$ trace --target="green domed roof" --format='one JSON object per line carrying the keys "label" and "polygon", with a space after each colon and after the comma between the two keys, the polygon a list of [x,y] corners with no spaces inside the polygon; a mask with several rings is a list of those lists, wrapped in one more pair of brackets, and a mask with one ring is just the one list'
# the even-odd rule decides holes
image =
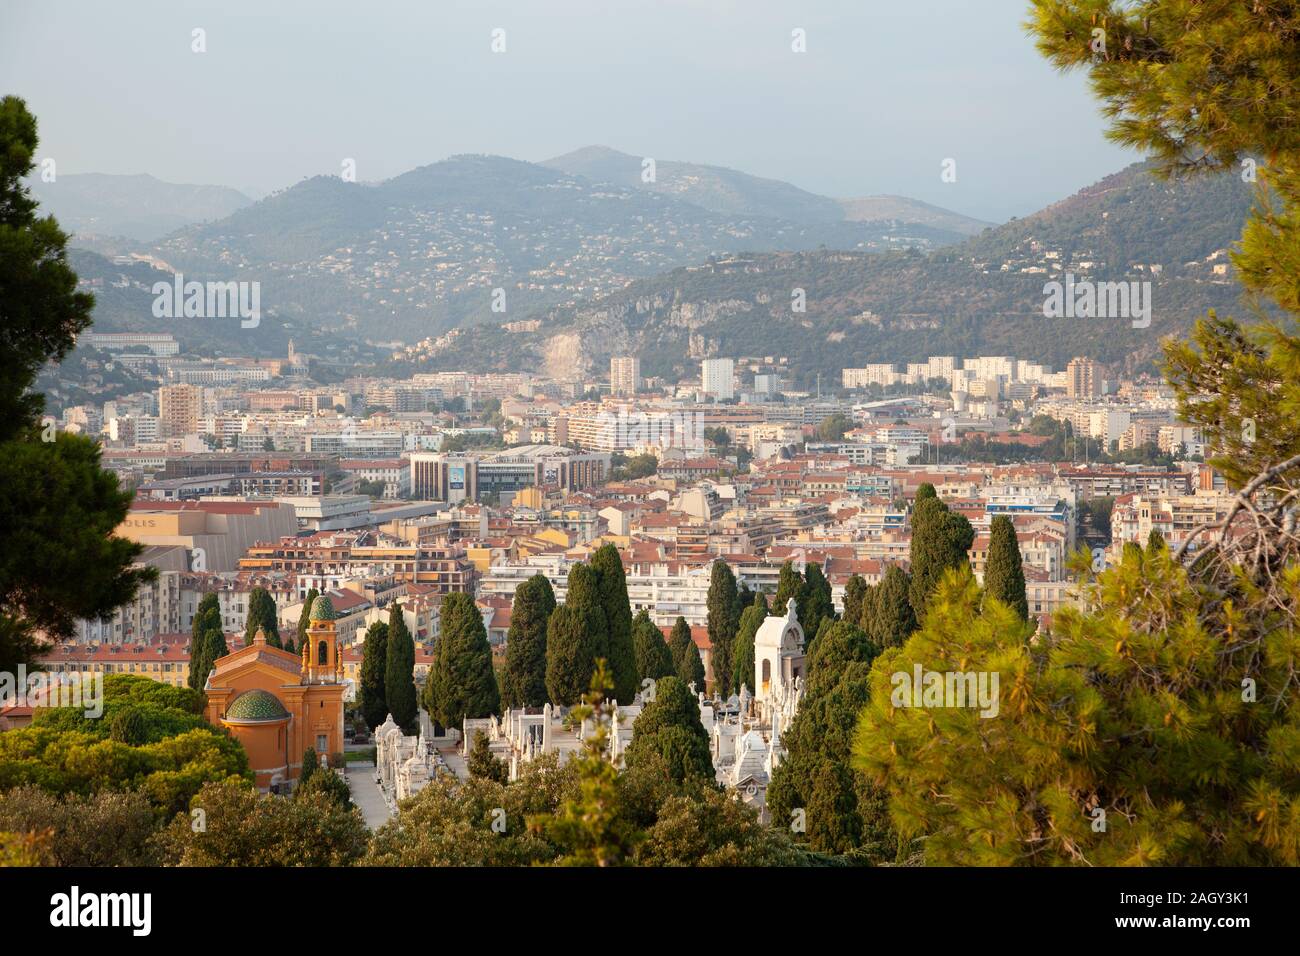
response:
{"label": "green domed roof", "polygon": [[275,721],[288,718],[289,714],[279,700],[270,692],[259,689],[253,689],[240,694],[230,703],[225,716],[226,720],[249,721]]}
{"label": "green domed roof", "polygon": [[327,595],[322,594],[315,599],[309,611],[308,621],[331,621],[336,619],[336,613],[331,600]]}

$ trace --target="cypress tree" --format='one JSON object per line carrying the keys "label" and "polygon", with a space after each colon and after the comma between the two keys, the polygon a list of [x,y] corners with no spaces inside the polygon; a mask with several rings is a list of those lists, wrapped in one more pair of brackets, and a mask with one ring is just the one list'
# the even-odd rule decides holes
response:
{"label": "cypress tree", "polygon": [[655,698],[645,706],[634,722],[632,739],[625,756],[627,768],[632,769],[653,754],[662,759],[673,783],[682,783],[694,777],[713,783],[714,773],[708,736],[702,725],[698,700],[678,677],[668,676],[657,682]]}
{"label": "cypress tree", "polygon": [[414,681],[414,641],[405,623],[399,601],[392,601],[386,646],[386,659],[384,685],[388,712],[407,735],[415,733],[418,705]]}
{"label": "cypress tree", "polygon": [[849,769],[850,744],[858,714],[870,697],[870,676],[877,649],[864,632],[849,621],[825,621],[808,655],[805,694],[792,723],[781,735],[788,754],[774,773],[767,793],[773,826],[789,826],[794,810],[803,809],[806,815],[805,839],[812,850],[838,854],[857,847],[867,851],[865,858],[881,860],[880,836],[889,834],[888,814],[879,807],[880,801],[860,799],[871,794],[867,781]]}
{"label": "cypress tree", "polygon": [[733,671],[732,686],[737,694],[743,685],[749,688],[751,695],[755,690],[755,648],[754,641],[757,631],[767,617],[767,609],[764,596],[760,593],[754,596],[753,602],[741,615],[736,639],[733,646]]}
{"label": "cypress tree", "polygon": [[388,625],[382,621],[376,621],[368,627],[364,640],[363,657],[359,679],[360,710],[365,723],[372,730],[382,725],[388,712],[385,685],[387,658]]}
{"label": "cypress tree", "polygon": [[969,549],[974,539],[974,532],[968,520],[963,516],[952,513],[946,504],[933,495],[924,497],[918,493],[918,501],[912,514],[912,535],[910,547],[910,598],[917,620],[921,619],[929,598],[946,570],[957,568],[969,568]]}
{"label": "cypress tree", "polygon": [[866,607],[867,615],[862,629],[877,649],[902,646],[915,630],[917,623],[909,597],[910,584],[908,574],[896,565],[889,565],[879,585],[872,589],[871,598]]}
{"label": "cypress tree", "polygon": [[683,665],[683,657],[692,643],[690,628],[684,617],[679,616],[674,623],[667,641],[674,664],[675,671],[680,676]]}
{"label": "cypress tree", "polygon": [[739,612],[736,606],[737,596],[736,581],[733,573],[725,561],[718,559],[713,562],[707,600],[707,627],[712,647],[715,688],[724,699],[730,694],[732,671],[732,648],[739,622]]}
{"label": "cypress tree", "polygon": [[659,629],[652,621],[647,610],[642,609],[635,618],[632,626],[638,673],[638,684],[648,678],[656,681],[660,678],[676,674],[676,669],[668,645]]}
{"label": "cypress tree", "polygon": [[[601,595],[600,577],[589,564],[577,563],[570,570],[565,604],[577,612],[591,630],[591,646],[596,658],[609,658],[609,632],[608,621]],[[582,690],[583,695],[588,690],[589,674]]]}
{"label": "cypress tree", "polygon": [[492,662],[492,656],[482,616],[472,597],[465,593],[452,593],[443,598],[440,635],[435,646],[429,686],[434,688],[429,700],[433,705],[429,715],[444,727],[460,727],[466,718],[479,718],[493,715],[500,710],[500,699]]}
{"label": "cypress tree", "polygon": [[618,551],[612,544],[604,544],[592,554],[590,565],[597,576],[600,598],[607,626],[607,667],[614,684],[613,696],[620,704],[631,704],[638,688],[636,661],[632,633],[632,616],[622,561]]}
{"label": "cypress tree", "polygon": [[738,580],[736,608],[738,609],[737,622],[739,618],[739,615],[753,603],[754,593],[743,580]]}
{"label": "cypress tree", "polygon": [[316,588],[310,588],[304,600],[303,609],[297,624],[297,645],[300,649],[306,642],[306,636],[310,623],[309,619],[312,606],[319,593]]}
{"label": "cypress tree", "polygon": [[859,614],[855,622],[864,631],[870,634],[873,620],[876,613],[876,607],[878,600],[879,583],[875,585],[867,585],[862,595]]}
{"label": "cypress tree", "polygon": [[807,811],[807,834],[810,847],[820,852],[842,855],[861,844],[862,824],[853,774],[845,763],[818,756],[813,762],[815,767],[811,775]]}
{"label": "cypress tree", "polygon": [[229,654],[229,648],[223,631],[218,628],[214,628],[209,630],[205,636],[205,655],[209,668],[213,667],[218,659]]}
{"label": "cypress tree", "polygon": [[538,573],[519,585],[514,596],[510,626],[507,637],[505,666],[501,689],[502,703],[507,707],[539,707],[547,702],[546,676],[547,632],[548,619],[557,606],[553,589],[545,574]]}
{"label": "cypress tree", "polygon": [[861,622],[863,615],[863,603],[868,587],[864,578],[855,572],[846,583],[842,619],[856,623]]}
{"label": "cypress tree", "polygon": [[1009,517],[1000,515],[993,518],[990,529],[990,542],[984,572],[984,593],[1001,601],[1013,609],[1022,620],[1028,620],[1028,606],[1020,551],[1013,523]]}
{"label": "cypress tree", "polygon": [[777,592],[772,603],[772,613],[778,616],[784,616],[786,612],[787,601],[793,596],[796,600],[797,604],[801,606],[803,602],[803,594],[804,580],[801,574],[794,569],[793,563],[788,560],[783,565],[779,573]]}
{"label": "cypress tree", "polygon": [[261,587],[254,587],[250,593],[245,634],[245,646],[252,644],[259,629],[263,631],[268,645],[277,648],[282,648],[278,627],[276,606],[274,600],[266,589]]}
{"label": "cypress tree", "polygon": [[809,699],[817,698],[832,690],[839,682],[849,664],[856,662],[871,662],[879,651],[865,632],[851,622],[825,620],[820,629],[813,650],[809,652],[806,665],[805,686]]}
{"label": "cypress tree", "polygon": [[590,687],[597,657],[596,624],[591,620],[594,610],[576,607],[566,602],[555,609],[548,619],[546,644],[547,650],[546,683],[548,696],[553,704],[569,706],[579,703]]}
{"label": "cypress tree", "polygon": [[809,641],[816,637],[824,620],[834,620],[834,610],[831,586],[817,563],[811,563],[807,567],[802,597],[798,605],[798,617]]}
{"label": "cypress tree", "polygon": [[1149,554],[1159,550],[1163,550],[1167,548],[1167,544],[1161,532],[1157,528],[1152,528],[1148,536],[1147,549]]}
{"label": "cypress tree", "polygon": [[683,617],[678,616],[669,639],[669,647],[675,663],[677,675],[685,685],[694,685],[696,692],[705,691],[705,671],[699,651],[691,635],[691,628]]}
{"label": "cypress tree", "polygon": [[196,640],[212,628],[222,629],[222,621],[218,596],[214,593],[208,593],[201,600],[196,610],[192,623],[191,634],[192,640]]}
{"label": "cypress tree", "polygon": [[215,593],[208,593],[200,602],[192,622],[190,649],[190,665],[187,683],[191,689],[202,691],[213,661],[204,659],[207,652],[207,633],[212,630],[221,631],[222,627],[219,600]]}
{"label": "cypress tree", "polygon": [[317,755],[314,748],[309,748],[304,751],[300,773],[297,784],[296,790],[301,789],[319,769],[319,765]]}
{"label": "cypress tree", "polygon": [[189,679],[190,686],[199,691],[203,691],[208,677],[215,665],[217,659],[229,653],[224,634],[219,628],[212,628],[199,637],[197,655],[192,651]]}
{"label": "cypress tree", "polygon": [[206,634],[191,640],[189,667],[187,678],[187,684],[191,689],[203,692],[207,676],[211,669],[211,662],[207,657],[207,641]]}

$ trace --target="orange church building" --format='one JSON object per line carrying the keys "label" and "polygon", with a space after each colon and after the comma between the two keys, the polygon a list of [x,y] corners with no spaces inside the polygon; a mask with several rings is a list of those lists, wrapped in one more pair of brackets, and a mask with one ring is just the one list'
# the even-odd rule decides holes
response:
{"label": "orange church building", "polygon": [[305,750],[312,748],[325,760],[344,751],[343,725],[345,684],[342,661],[334,623],[335,613],[329,598],[322,595],[312,603],[306,640],[299,655],[270,646],[260,630],[252,644],[218,659],[205,687],[208,701],[206,717],[212,725],[226,727],[245,749],[259,789],[265,790],[298,779]]}

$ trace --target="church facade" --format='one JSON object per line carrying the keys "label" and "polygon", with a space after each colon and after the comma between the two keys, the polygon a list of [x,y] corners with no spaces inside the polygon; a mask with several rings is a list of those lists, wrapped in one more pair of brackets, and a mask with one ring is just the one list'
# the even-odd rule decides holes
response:
{"label": "church facade", "polygon": [[259,789],[266,791],[298,779],[304,753],[311,747],[323,763],[344,750],[343,728],[345,683],[332,603],[327,596],[320,596],[309,610],[309,626],[300,656],[269,645],[260,630],[251,644],[217,660],[204,688],[208,700],[206,716],[212,725],[226,728],[244,746]]}

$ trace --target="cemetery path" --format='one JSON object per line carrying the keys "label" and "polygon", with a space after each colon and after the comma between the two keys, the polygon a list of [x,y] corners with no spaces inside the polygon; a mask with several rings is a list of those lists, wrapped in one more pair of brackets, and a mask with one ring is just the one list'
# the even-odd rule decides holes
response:
{"label": "cemetery path", "polygon": [[366,824],[373,831],[390,819],[391,815],[378,784],[374,780],[374,764],[369,762],[355,762],[348,765],[347,779],[353,801],[361,811]]}
{"label": "cemetery path", "polygon": [[453,746],[448,748],[439,748],[439,752],[450,771],[460,780],[467,780],[470,776],[466,759],[460,753],[458,747]]}

